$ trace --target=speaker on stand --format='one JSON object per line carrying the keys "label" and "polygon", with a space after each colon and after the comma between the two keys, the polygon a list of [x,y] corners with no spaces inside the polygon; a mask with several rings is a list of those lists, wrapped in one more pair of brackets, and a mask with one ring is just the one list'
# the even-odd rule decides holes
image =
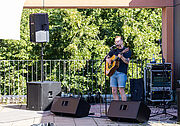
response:
{"label": "speaker on stand", "polygon": [[30,20],[29,26],[30,24],[30,41],[33,42],[37,43],[41,43],[41,80],[43,83],[44,79],[44,73],[43,58],[44,54],[43,53],[44,46],[43,43],[49,42],[49,29],[48,14],[46,13],[34,13],[36,14],[31,14],[30,17],[29,22]]}
{"label": "speaker on stand", "polygon": [[49,42],[49,29],[48,14],[46,13],[34,13],[36,14],[32,14],[31,13],[29,22],[30,26],[30,41],[33,42],[40,43]]}
{"label": "speaker on stand", "polygon": [[41,43],[41,81],[37,82],[27,82],[27,109],[34,110],[49,110],[51,107],[52,102],[54,97],[60,94],[61,90],[61,84],[60,82],[50,81],[44,81],[44,75],[43,56],[44,56],[43,51],[44,45],[42,44],[49,42],[49,29],[48,14],[46,13],[34,13],[29,16],[30,35],[30,41],[33,42],[37,43]]}

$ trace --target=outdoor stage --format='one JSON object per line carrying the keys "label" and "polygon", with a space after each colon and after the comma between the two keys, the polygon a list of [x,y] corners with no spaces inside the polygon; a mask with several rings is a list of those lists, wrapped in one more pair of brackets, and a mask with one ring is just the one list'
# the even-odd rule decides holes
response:
{"label": "outdoor stage", "polygon": [[[89,116],[80,118],[68,117],[57,116],[52,113],[49,111],[38,111],[26,110],[26,105],[15,105],[11,104],[7,105],[2,105],[1,103],[0,108],[0,126],[30,126],[34,124],[46,124],[50,122],[55,124],[57,126],[130,126],[134,125],[135,126],[140,125],[140,126],[144,125],[153,126],[177,126],[179,125],[176,120],[171,120],[173,116],[168,116],[162,115],[151,117],[147,123],[138,123],[122,122],[118,122],[112,121],[105,116],[105,105],[103,104],[99,104],[91,105],[91,108],[89,113],[92,113]],[[168,110],[167,108],[167,113],[177,116],[177,108],[175,105],[171,105],[171,106]],[[151,110],[151,115],[159,113],[162,113],[163,109],[161,109],[158,107],[148,106]]]}

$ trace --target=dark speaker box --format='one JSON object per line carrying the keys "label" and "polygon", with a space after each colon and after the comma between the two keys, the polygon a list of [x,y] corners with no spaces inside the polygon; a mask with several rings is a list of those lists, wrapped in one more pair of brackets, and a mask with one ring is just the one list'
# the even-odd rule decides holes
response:
{"label": "dark speaker box", "polygon": [[30,17],[30,21],[29,19],[30,23],[29,23],[30,25],[30,41],[33,42],[41,43],[42,42],[49,42],[49,29],[48,14],[46,13],[34,13],[36,14],[31,14]]}
{"label": "dark speaker box", "polygon": [[140,79],[130,79],[130,86],[131,100],[134,101],[144,101],[144,81],[141,77]]}
{"label": "dark speaker box", "polygon": [[79,117],[83,117],[88,116],[90,108],[90,106],[85,100],[81,98],[65,97],[60,97],[58,96],[54,98],[53,103],[51,108],[51,112],[52,112],[57,115],[68,116]]}
{"label": "dark speaker box", "polygon": [[180,122],[180,88],[176,88],[176,92],[177,102],[178,111],[177,112],[177,121]]}
{"label": "dark speaker box", "polygon": [[54,97],[60,94],[61,90],[61,83],[59,82],[48,81],[44,81],[42,82],[27,82],[27,109],[40,111],[49,110],[50,110],[53,100]]}
{"label": "dark speaker box", "polygon": [[108,118],[114,121],[118,121],[133,122],[146,122],[150,119],[149,118],[151,111],[148,106],[146,106],[143,102],[139,101],[128,101],[130,102],[125,101],[113,100],[110,105],[110,106],[108,110]]}

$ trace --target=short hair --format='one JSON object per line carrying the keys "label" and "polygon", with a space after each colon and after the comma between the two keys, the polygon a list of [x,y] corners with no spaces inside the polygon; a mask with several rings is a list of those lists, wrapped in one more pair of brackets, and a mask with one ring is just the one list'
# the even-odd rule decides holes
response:
{"label": "short hair", "polygon": [[123,40],[121,36],[115,36],[115,40],[119,38],[119,40],[120,40],[124,41]]}
{"label": "short hair", "polygon": [[121,38],[121,36],[117,36],[114,38]]}

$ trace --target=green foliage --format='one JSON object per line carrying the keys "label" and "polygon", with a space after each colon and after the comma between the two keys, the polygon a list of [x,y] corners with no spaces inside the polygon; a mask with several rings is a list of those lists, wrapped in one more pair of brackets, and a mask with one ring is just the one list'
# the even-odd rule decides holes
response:
{"label": "green foliage", "polygon": [[[30,42],[29,19],[29,15],[33,13],[48,13],[49,16],[50,42],[46,43],[44,53],[44,59],[57,60],[61,59],[66,60],[62,65],[59,61],[58,63],[53,65],[53,71],[47,70],[48,73],[46,77],[47,80],[54,80],[58,81],[60,80],[67,91],[81,92],[90,90],[99,90],[98,86],[105,90],[104,78],[102,74],[104,70],[103,68],[104,63],[99,71],[96,75],[93,74],[100,64],[102,60],[109,51],[109,47],[114,44],[114,37],[117,35],[121,35],[125,41],[125,46],[129,46],[132,52],[132,59],[143,60],[141,64],[145,64],[144,60],[151,58],[154,52],[157,60],[159,55],[160,49],[158,41],[161,37],[162,20],[161,17],[162,10],[159,8],[140,8],[130,9],[123,8],[121,9],[24,9],[22,14],[21,23],[21,41],[9,40],[0,40],[0,60],[36,60],[40,59],[41,49],[41,44],[38,44]],[[13,75],[9,74],[6,78],[10,78],[10,82],[16,81],[20,82],[25,79],[22,71],[25,68],[21,67],[13,72]],[[0,75],[4,74],[8,74],[8,69],[11,74],[12,68],[8,66],[3,66],[1,63],[1,68],[6,68],[1,71]],[[137,78],[140,78],[141,65],[135,65],[138,63],[133,63],[139,72],[137,74]],[[5,86],[8,80],[1,76],[1,87]],[[128,76],[133,77],[133,68],[129,66],[129,71]],[[34,63],[27,63],[26,66],[33,66]],[[48,61],[44,66],[51,66]],[[40,72],[40,64],[36,67]],[[89,60],[97,60],[94,63]],[[29,80],[33,80],[33,77],[29,77]],[[16,80],[15,77],[19,77],[19,80]],[[34,71],[26,70],[30,73]],[[85,76],[83,71],[87,71]],[[17,67],[16,63],[13,67]],[[95,89],[91,88],[96,87]]]}

